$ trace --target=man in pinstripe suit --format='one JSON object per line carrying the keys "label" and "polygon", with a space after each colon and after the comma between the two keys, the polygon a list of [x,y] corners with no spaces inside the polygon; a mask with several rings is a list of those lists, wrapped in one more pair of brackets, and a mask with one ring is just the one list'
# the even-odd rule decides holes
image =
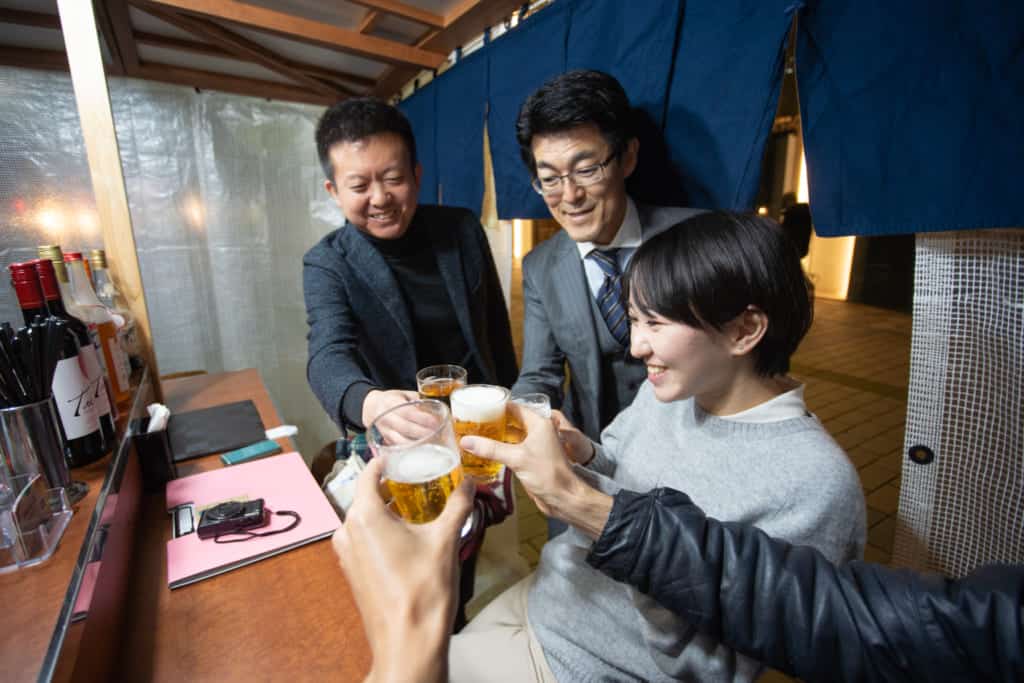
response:
{"label": "man in pinstripe suit", "polygon": [[533,185],[563,230],[531,251],[523,262],[524,314],[524,348],[522,369],[512,393],[543,392],[591,439],[599,440],[601,430],[633,399],[647,372],[643,364],[629,355],[628,326],[618,278],[637,246],[652,236],[698,212],[692,209],[646,206],[633,202],[626,194],[625,182],[637,165],[639,145],[633,129],[630,103],[622,87],[611,75],[596,71],[572,71],[551,79],[529,97],[522,106],[515,126],[522,157],[533,177]]}

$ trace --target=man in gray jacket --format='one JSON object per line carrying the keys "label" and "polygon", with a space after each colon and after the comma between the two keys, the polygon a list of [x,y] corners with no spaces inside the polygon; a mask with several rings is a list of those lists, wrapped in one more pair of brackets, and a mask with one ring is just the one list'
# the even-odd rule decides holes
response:
{"label": "man in gray jacket", "polygon": [[[610,75],[596,71],[571,71],[549,80],[523,103],[515,126],[522,157],[533,178],[533,186],[563,230],[531,251],[523,262],[524,342],[522,369],[512,393],[541,392],[591,439],[599,439],[601,430],[625,407],[631,403],[646,374],[644,364],[629,355],[629,328],[619,280],[633,252],[648,238],[698,212],[692,209],[646,206],[633,202],[626,193],[625,182],[637,166],[639,150],[629,100],[621,85]],[[570,378],[567,391],[563,392],[568,364]]]}

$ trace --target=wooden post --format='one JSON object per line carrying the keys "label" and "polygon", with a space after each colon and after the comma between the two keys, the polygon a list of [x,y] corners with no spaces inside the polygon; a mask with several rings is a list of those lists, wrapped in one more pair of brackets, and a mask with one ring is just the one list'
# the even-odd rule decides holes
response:
{"label": "wooden post", "polygon": [[58,0],[58,9],[89,166],[109,269],[135,320],[145,360],[153,377],[157,400],[163,401],[146,303],[136,250],[119,152],[99,42],[99,36],[92,2],[85,0]]}

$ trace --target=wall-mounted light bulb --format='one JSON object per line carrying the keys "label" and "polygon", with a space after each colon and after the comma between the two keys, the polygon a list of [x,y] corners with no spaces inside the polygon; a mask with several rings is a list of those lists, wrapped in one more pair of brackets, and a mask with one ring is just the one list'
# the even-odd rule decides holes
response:
{"label": "wall-mounted light bulb", "polygon": [[186,217],[193,227],[200,228],[204,222],[204,209],[201,201],[196,197],[192,196],[187,199],[184,205],[184,210]]}
{"label": "wall-mounted light bulb", "polygon": [[78,225],[88,236],[92,237],[98,232],[99,224],[98,215],[94,210],[84,209],[78,213]]}
{"label": "wall-mounted light bulb", "polygon": [[65,217],[63,212],[59,209],[55,207],[46,207],[39,210],[36,216],[37,222],[46,232],[50,237],[59,237],[65,226]]}

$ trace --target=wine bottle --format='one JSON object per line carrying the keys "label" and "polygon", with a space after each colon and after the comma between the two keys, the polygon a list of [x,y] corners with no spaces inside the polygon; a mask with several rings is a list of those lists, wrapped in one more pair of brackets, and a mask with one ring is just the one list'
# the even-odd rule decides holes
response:
{"label": "wine bottle", "polygon": [[[79,353],[79,345],[71,335],[65,335],[60,358],[57,364],[51,385],[54,401],[57,406],[62,434],[65,444],[65,456],[71,468],[88,464],[102,458],[106,453],[104,439],[82,360]],[[31,263],[16,263],[9,266],[16,294],[27,323],[39,315],[43,298],[35,265]]]}
{"label": "wine bottle", "polygon": [[81,252],[69,252],[64,254],[64,260],[67,267],[72,299],[78,304],[80,317],[89,324],[91,331],[95,327],[106,368],[114,400],[119,405],[126,405],[130,398],[130,367],[127,356],[119,344],[117,334],[117,326],[112,315],[97,298],[91,283],[85,273]]}
{"label": "wine bottle", "polygon": [[100,344],[99,330],[97,325],[90,320],[85,309],[75,300],[71,287],[68,270],[65,263],[62,250],[59,245],[40,245],[38,249],[38,254],[41,259],[49,260],[52,264],[56,276],[61,299],[68,314],[83,322],[86,326],[96,352],[96,357],[99,362],[111,411],[112,419],[116,422],[118,415],[118,411],[109,377],[109,373]]}
{"label": "wine bottle", "polygon": [[63,319],[68,323],[68,328],[79,345],[79,352],[87,373],[93,397],[108,450],[116,445],[115,415],[110,402],[101,361],[97,350],[92,341],[86,324],[65,309],[53,263],[45,258],[32,261],[38,275],[41,288],[50,315]]}

